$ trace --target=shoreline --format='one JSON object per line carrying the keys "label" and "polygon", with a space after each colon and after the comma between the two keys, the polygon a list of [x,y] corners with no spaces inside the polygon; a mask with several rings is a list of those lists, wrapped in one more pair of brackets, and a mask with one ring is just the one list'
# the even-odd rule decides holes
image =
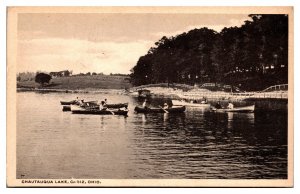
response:
{"label": "shoreline", "polygon": [[94,89],[96,90],[88,89],[75,89],[77,90],[71,89],[60,89],[42,88],[17,88],[17,92],[43,92],[66,93],[96,93],[94,94],[101,93],[111,93],[123,95],[127,93],[124,89]]}
{"label": "shoreline", "polygon": [[[213,104],[219,101],[225,105],[230,101],[235,103],[236,105],[243,106],[255,104],[258,110],[274,110],[283,111],[281,110],[287,111],[288,98],[272,98],[269,96],[262,95],[258,95],[259,93],[255,95],[250,96],[246,96],[234,95],[230,93],[218,92],[192,92],[194,93],[188,92],[184,92],[181,90],[175,90],[165,89],[155,90],[156,88],[151,88],[152,90],[150,98],[166,98],[179,100],[183,99],[188,100],[199,100],[204,97]],[[61,89],[39,88],[17,88],[17,92],[29,92],[60,93],[77,93],[104,94],[127,95],[134,97],[138,97],[134,93],[124,89],[98,89],[90,88],[73,90],[67,89]]]}

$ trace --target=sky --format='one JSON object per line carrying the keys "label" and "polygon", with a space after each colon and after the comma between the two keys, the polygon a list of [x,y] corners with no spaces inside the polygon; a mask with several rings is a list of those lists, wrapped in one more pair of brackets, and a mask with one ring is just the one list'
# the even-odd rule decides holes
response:
{"label": "sky", "polygon": [[184,32],[197,28],[207,27],[218,32],[225,27],[240,26],[249,18],[247,14],[192,14],[124,13],[20,13],[18,16],[18,31],[17,72],[31,72],[42,71],[49,72],[53,71],[72,70],[74,74],[92,72],[109,74],[110,73],[120,73],[129,74],[131,69],[135,66],[140,56],[145,55],[152,46],[163,36],[175,36]]}

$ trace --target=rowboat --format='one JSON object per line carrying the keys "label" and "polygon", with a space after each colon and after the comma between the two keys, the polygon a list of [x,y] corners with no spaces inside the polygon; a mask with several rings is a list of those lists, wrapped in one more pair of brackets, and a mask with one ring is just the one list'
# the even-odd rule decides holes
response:
{"label": "rowboat", "polygon": [[128,103],[119,103],[115,104],[107,104],[106,107],[109,108],[124,108],[122,107],[128,108]]}
{"label": "rowboat", "polygon": [[184,101],[176,100],[172,100],[172,104],[175,106],[183,106],[196,107],[205,108],[209,108],[210,106],[210,104],[206,103],[203,104],[199,103],[193,103]]}
{"label": "rowboat", "polygon": [[126,116],[128,114],[128,110],[107,110],[109,109],[103,110],[89,110],[83,109],[79,110],[79,109],[77,110],[72,110],[72,114],[83,114],[100,115],[122,115]]}
{"label": "rowboat", "polygon": [[73,114],[86,114],[103,115],[127,115],[128,111],[126,108],[126,110],[114,109],[109,109],[101,110],[91,107],[93,108],[82,107],[75,105],[71,105],[71,110]]}
{"label": "rowboat", "polygon": [[179,106],[173,107],[175,106],[166,109],[160,108],[145,108],[136,106],[134,110],[136,111],[134,112],[141,113],[181,113],[185,111],[186,107],[184,106]]}
{"label": "rowboat", "polygon": [[78,102],[75,100],[71,100],[73,101],[60,101],[60,104],[63,105],[68,105],[75,104]]}
{"label": "rowboat", "polygon": [[251,106],[238,107],[231,109],[226,109],[228,108],[222,109],[220,109],[212,108],[213,111],[220,112],[234,112],[245,113],[249,113],[254,112],[255,108],[255,105],[251,105]]}
{"label": "rowboat", "polygon": [[[61,105],[71,105],[78,104],[78,101],[74,100],[70,101],[60,101]],[[97,104],[98,101],[88,101],[86,102],[83,103],[93,103]]]}
{"label": "rowboat", "polygon": [[[126,107],[124,108],[128,108],[128,103],[118,103],[114,104],[106,104],[107,109],[108,108],[111,108],[116,109]],[[99,103],[98,105],[97,101],[92,101],[88,102],[85,102],[81,105],[79,106],[84,107],[88,107],[99,108]]]}
{"label": "rowboat", "polygon": [[63,111],[71,111],[71,106],[67,105],[63,106],[62,112]]}
{"label": "rowboat", "polygon": [[[81,105],[80,106],[81,107],[87,109],[99,109],[99,105],[93,101],[94,102],[86,102]],[[119,103],[115,104],[107,104],[106,107],[111,109],[128,108],[128,103]],[[74,105],[70,106],[72,105],[65,105],[67,106],[63,106],[63,111],[69,111],[73,110],[72,107],[74,108],[75,107]],[[75,105],[77,106],[80,107],[78,106],[80,105]]]}

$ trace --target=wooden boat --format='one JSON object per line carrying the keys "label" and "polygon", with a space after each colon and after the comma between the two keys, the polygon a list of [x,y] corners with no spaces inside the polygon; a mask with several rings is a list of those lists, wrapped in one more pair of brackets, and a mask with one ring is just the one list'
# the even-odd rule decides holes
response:
{"label": "wooden boat", "polygon": [[108,104],[106,105],[108,109],[109,108],[125,108],[123,107],[128,108],[128,103],[118,103],[116,104]]}
{"label": "wooden boat", "polygon": [[[73,105],[74,106],[69,105],[63,106],[63,111],[71,111],[73,106],[73,108],[76,106],[86,109],[99,109],[99,105],[96,103],[90,102],[86,102],[82,105],[79,105],[81,106],[75,104],[75,106]],[[128,103],[119,103],[115,104],[106,104],[107,108],[111,109],[128,108]]]}
{"label": "wooden boat", "polygon": [[65,107],[64,105],[62,111],[71,111],[71,106],[67,105]]}
{"label": "wooden boat", "polygon": [[[74,105],[79,103],[75,100],[71,100],[73,101],[60,101],[61,105]],[[97,104],[98,101],[88,101],[86,102],[83,103],[93,103]]]}
{"label": "wooden boat", "polygon": [[[112,109],[124,108],[128,108],[128,103],[118,103],[116,104],[107,104],[106,107]],[[80,106],[84,108],[94,108],[98,109],[97,108],[99,109],[99,104],[92,102],[86,102],[81,105]]]}
{"label": "wooden boat", "polygon": [[255,105],[250,105],[252,106],[236,107],[232,109],[223,108],[221,109],[212,108],[213,111],[220,112],[234,112],[245,113],[249,113],[254,112],[255,108]]}
{"label": "wooden boat", "polygon": [[67,105],[76,104],[77,103],[76,100],[71,100],[73,101],[60,101],[60,104],[63,105]]}
{"label": "wooden boat", "polygon": [[210,106],[210,104],[206,103],[205,104],[197,103],[193,103],[184,101],[176,100],[172,100],[172,104],[175,106],[183,106],[196,107],[205,108],[209,108]]}
{"label": "wooden boat", "polygon": [[100,115],[122,115],[126,116],[128,114],[128,110],[108,110],[110,109],[102,110],[92,110],[82,109],[78,109],[76,110],[72,110],[72,114],[83,114]]}
{"label": "wooden boat", "polygon": [[136,111],[134,112],[141,113],[181,113],[185,111],[186,109],[186,107],[184,106],[174,106],[164,110],[163,108],[148,108],[144,109],[146,108],[136,106],[134,110]]}

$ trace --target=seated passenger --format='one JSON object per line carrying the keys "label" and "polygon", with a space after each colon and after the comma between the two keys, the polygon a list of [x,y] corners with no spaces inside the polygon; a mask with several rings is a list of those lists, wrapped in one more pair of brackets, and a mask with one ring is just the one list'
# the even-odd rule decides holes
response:
{"label": "seated passenger", "polygon": [[207,104],[207,99],[203,97],[202,102],[201,100],[201,104]]}
{"label": "seated passenger", "polygon": [[166,103],[164,103],[164,105],[163,109],[168,109],[169,107],[170,106]]}
{"label": "seated passenger", "polygon": [[106,110],[107,108],[107,107],[104,101],[101,101],[100,105],[99,106],[99,110]]}
{"label": "seated passenger", "polygon": [[219,100],[215,106],[216,109],[221,109],[222,107],[220,103],[220,102]]}
{"label": "seated passenger", "polygon": [[84,105],[84,100],[83,99],[79,101],[79,105],[82,106]]}
{"label": "seated passenger", "polygon": [[233,106],[232,102],[229,101],[229,103],[227,107],[229,109],[233,109],[234,108],[234,104]]}
{"label": "seated passenger", "polygon": [[145,109],[149,108],[148,107],[147,99],[145,99],[145,101],[143,103],[142,107]]}

